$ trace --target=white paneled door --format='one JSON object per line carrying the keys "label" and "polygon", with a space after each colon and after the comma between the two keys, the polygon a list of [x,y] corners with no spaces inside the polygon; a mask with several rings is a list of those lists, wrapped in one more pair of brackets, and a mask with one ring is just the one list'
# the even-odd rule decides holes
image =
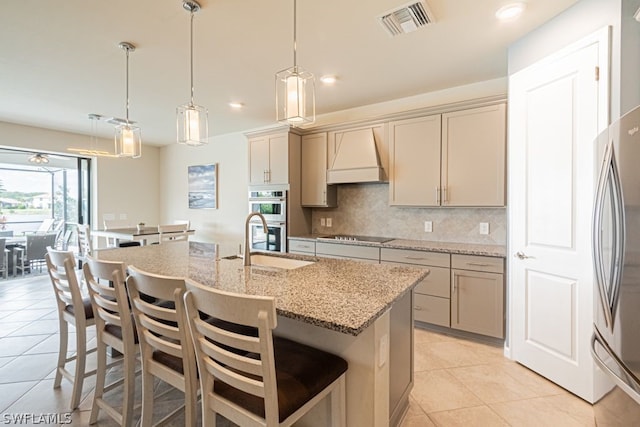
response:
{"label": "white paneled door", "polygon": [[511,76],[509,82],[509,228],[510,346],[514,359],[585,399],[593,402],[595,369],[588,350],[593,320],[593,279],[591,255],[590,223],[596,170],[594,162],[594,139],[608,124],[608,28],[603,30]]}

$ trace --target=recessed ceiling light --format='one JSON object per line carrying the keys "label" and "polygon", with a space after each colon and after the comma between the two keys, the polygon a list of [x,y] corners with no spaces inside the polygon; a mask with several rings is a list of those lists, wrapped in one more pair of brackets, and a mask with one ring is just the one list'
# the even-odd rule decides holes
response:
{"label": "recessed ceiling light", "polygon": [[522,2],[517,2],[515,3],[511,3],[504,6],[497,10],[495,16],[500,20],[505,21],[512,20],[518,18],[522,14],[526,7],[526,4]]}
{"label": "recessed ceiling light", "polygon": [[337,81],[337,77],[334,75],[325,75],[324,77],[323,75],[320,79],[323,83],[327,85],[331,85],[333,84]]}
{"label": "recessed ceiling light", "polygon": [[235,110],[242,109],[244,105],[244,104],[237,102],[230,102],[228,105],[233,109],[237,109]]}

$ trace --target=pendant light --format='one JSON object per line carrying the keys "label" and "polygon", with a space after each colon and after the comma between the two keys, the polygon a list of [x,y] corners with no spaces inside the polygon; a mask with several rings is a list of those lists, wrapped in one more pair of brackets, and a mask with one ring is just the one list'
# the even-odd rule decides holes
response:
{"label": "pendant light", "polygon": [[195,1],[184,0],[183,3],[183,8],[190,12],[190,85],[191,95],[189,103],[177,107],[177,143],[195,146],[200,146],[208,143],[208,113],[206,108],[194,104],[193,64],[193,28],[194,14],[200,10],[200,5]]}
{"label": "pendant light", "polygon": [[132,124],[129,120],[129,53],[135,51],[135,47],[131,43],[125,42],[120,42],[119,47],[125,51],[126,55],[126,117],[125,122],[115,127],[115,152],[118,157],[124,157],[137,158],[141,157],[141,135],[140,128]]}
{"label": "pendant light", "polygon": [[293,41],[293,67],[291,67],[276,73],[276,99],[277,121],[288,123],[293,126],[299,126],[305,124],[312,124],[315,120],[315,84],[314,75],[297,65],[297,0],[294,0]]}

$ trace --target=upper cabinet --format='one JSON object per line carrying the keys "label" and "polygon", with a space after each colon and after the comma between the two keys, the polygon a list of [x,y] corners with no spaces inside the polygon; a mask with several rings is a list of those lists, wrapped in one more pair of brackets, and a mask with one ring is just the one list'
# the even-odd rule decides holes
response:
{"label": "upper cabinet", "polygon": [[288,184],[290,181],[289,175],[290,145],[300,136],[285,132],[250,137],[248,141],[249,145],[249,185],[277,184]]}
{"label": "upper cabinet", "polygon": [[400,206],[505,206],[505,196],[506,106],[501,104],[391,122],[389,126],[390,180],[390,204]]}
{"label": "upper cabinet", "polygon": [[505,176],[506,166],[505,162],[506,140],[506,105],[502,104],[442,114],[442,169],[441,180],[443,193],[442,198],[442,206],[505,206]]}
{"label": "upper cabinet", "polygon": [[326,131],[321,133],[311,134],[302,136],[301,141],[301,200],[302,206],[317,207],[333,207],[337,206],[337,190],[335,186],[327,185],[327,174],[328,156],[327,135]]}
{"label": "upper cabinet", "polygon": [[390,187],[390,205],[419,206],[439,206],[440,179],[441,137],[441,115],[430,116],[391,122],[389,127]]}

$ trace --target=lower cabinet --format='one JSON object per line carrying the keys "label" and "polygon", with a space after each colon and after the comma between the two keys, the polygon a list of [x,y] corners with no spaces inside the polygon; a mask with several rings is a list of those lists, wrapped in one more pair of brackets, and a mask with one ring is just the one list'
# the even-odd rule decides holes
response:
{"label": "lower cabinet", "polygon": [[453,254],[452,258],[451,283],[451,328],[504,339],[504,262],[502,258],[497,258],[477,256],[459,255]]}
{"label": "lower cabinet", "polygon": [[311,255],[315,255],[316,251],[316,243],[314,240],[304,239],[288,238],[288,252],[294,254]]}
{"label": "lower cabinet", "polygon": [[378,247],[353,245],[340,243],[316,242],[316,255],[331,258],[337,258],[348,259],[365,262],[376,263],[376,264],[380,262],[380,248]]}
{"label": "lower cabinet", "polygon": [[430,274],[414,288],[414,302],[413,306],[414,320],[446,327],[450,327],[450,254],[402,249],[381,248],[381,262],[391,264],[408,264],[425,267],[430,270]]}

